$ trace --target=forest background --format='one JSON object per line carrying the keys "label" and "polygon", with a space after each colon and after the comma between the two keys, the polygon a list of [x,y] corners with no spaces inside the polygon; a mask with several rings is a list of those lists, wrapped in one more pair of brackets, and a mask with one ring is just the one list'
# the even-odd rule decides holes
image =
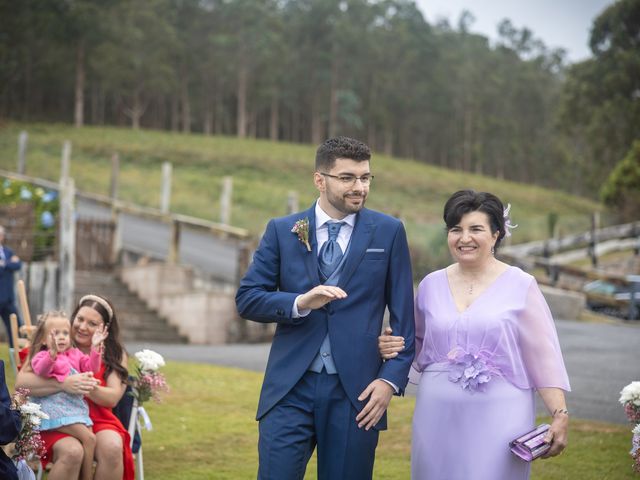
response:
{"label": "forest background", "polygon": [[550,49],[528,29],[516,29],[507,18],[499,24],[499,41],[492,45],[486,37],[469,32],[474,17],[465,11],[454,26],[445,21],[430,25],[412,0],[124,0],[22,1],[0,0],[0,118],[24,121],[72,122],[79,125],[111,125],[317,144],[329,135],[344,134],[363,139],[379,152],[449,168],[550,187],[596,198],[603,182],[640,136],[640,1],[619,0],[595,18],[589,42],[594,57],[580,63],[568,64],[563,49]]}

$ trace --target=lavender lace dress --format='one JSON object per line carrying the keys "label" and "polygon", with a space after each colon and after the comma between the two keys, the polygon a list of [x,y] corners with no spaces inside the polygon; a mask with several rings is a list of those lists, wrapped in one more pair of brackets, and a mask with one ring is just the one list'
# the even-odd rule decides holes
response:
{"label": "lavender lace dress", "polygon": [[413,423],[412,446],[412,479],[417,480],[525,480],[529,478],[530,465],[511,454],[508,447],[509,441],[533,428],[535,420],[534,388],[555,387],[570,391],[569,383],[550,311],[533,277],[514,267],[509,267],[463,312],[458,311],[452,296],[445,269],[426,276],[419,286],[416,298],[416,357],[411,379],[419,384]]}

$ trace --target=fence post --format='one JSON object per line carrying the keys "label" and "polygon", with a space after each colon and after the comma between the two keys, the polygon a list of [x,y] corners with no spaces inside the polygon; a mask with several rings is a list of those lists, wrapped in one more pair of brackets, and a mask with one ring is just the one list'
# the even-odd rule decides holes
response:
{"label": "fence post", "polygon": [[231,215],[233,182],[233,178],[230,176],[224,176],[223,179],[223,185],[220,202],[220,223],[226,225],[230,224]]}
{"label": "fence post", "polygon": [[629,310],[628,315],[630,320],[640,319],[640,314],[638,306],[638,300],[636,297],[640,292],[640,275],[628,275],[626,278],[629,283],[630,287],[630,297]]}
{"label": "fence post", "polygon": [[28,133],[24,130],[20,132],[18,139],[18,160],[17,171],[19,174],[24,175],[26,170],[26,154],[28,138]]}
{"label": "fence post", "polygon": [[70,172],[70,160],[72,147],[70,140],[64,140],[61,161],[61,168],[60,181],[61,185],[66,184],[69,178]]}
{"label": "fence post", "polygon": [[598,228],[599,224],[599,212],[594,212],[591,217],[591,226],[589,243],[588,250],[589,255],[591,259],[592,267],[596,269],[598,262],[596,251],[597,241],[596,236],[596,232]]}
{"label": "fence post", "polygon": [[118,195],[119,179],[119,166],[120,164],[119,159],[119,155],[116,151],[112,156],[111,161],[111,168],[110,191],[110,197],[112,201],[116,200]]}
{"label": "fence post", "polygon": [[118,207],[112,202],[111,216],[111,220],[114,224],[113,240],[111,256],[111,261],[113,265],[117,265],[120,259],[120,255],[122,247],[122,229],[120,221],[120,211]]}
{"label": "fence post", "polygon": [[66,180],[60,182],[60,252],[59,256],[60,268],[60,287],[58,304],[67,312],[71,312],[73,307],[75,286],[75,265],[76,247],[75,242],[76,236],[75,213],[75,186],[73,178],[66,178]]}
{"label": "fence post", "polygon": [[171,191],[172,173],[172,164],[169,162],[163,162],[162,167],[162,175],[161,198],[161,204],[160,208],[161,212],[165,214],[169,212],[170,204]]}
{"label": "fence post", "polygon": [[169,252],[168,250],[167,263],[173,265],[177,264],[179,259],[180,233],[180,224],[178,220],[172,218],[171,222],[170,239]]}
{"label": "fence post", "polygon": [[296,191],[290,191],[288,192],[287,201],[287,214],[291,214],[296,212],[299,210],[298,195]]}

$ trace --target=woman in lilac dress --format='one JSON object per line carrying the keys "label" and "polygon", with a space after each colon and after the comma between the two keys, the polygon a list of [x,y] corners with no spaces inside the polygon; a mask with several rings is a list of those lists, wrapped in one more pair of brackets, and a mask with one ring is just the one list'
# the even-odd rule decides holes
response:
{"label": "woman in lilac dress", "polygon": [[[521,270],[496,259],[494,254],[501,241],[509,232],[508,210],[497,197],[489,193],[464,190],[452,194],[444,209],[448,246],[456,263],[427,275],[419,285],[415,301],[416,355],[412,372],[419,381],[413,423],[411,465],[413,480],[527,480],[531,465],[512,454],[508,442],[535,427],[535,390],[539,393],[553,418],[546,440],[552,446],[546,456],[557,456],[567,444],[568,414],[563,391],[570,388],[552,316],[534,278]],[[380,350],[383,358],[391,358],[402,348],[403,338],[386,334],[380,338]]]}

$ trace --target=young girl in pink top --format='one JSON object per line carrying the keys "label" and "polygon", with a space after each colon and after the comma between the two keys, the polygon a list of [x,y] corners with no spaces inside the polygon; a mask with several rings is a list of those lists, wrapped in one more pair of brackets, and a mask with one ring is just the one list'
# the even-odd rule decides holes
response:
{"label": "young girl in pink top", "polygon": [[[70,337],[70,321],[63,312],[48,312],[42,316],[33,337],[29,361],[34,372],[41,377],[52,378],[62,382],[68,375],[81,372],[91,372],[98,373],[101,367],[101,355],[103,343],[107,336],[106,330],[102,328],[96,331],[92,338],[92,346],[90,355],[86,355],[76,348],[72,347]],[[43,411],[49,415],[49,419],[42,419],[40,430],[56,430],[70,435],[78,439],[83,445],[84,455],[80,477],[84,480],[91,480],[95,445],[95,436],[92,432],[88,406],[81,395],[73,395],[63,391],[43,397],[32,397],[32,401],[40,404]]]}

